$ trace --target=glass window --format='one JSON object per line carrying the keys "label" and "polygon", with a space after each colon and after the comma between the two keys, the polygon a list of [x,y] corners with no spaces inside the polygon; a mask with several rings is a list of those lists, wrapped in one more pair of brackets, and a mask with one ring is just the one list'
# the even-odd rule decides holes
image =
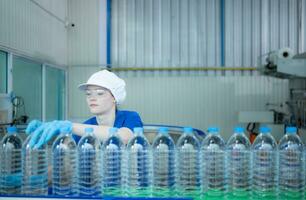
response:
{"label": "glass window", "polygon": [[17,111],[17,116],[25,115],[29,116],[29,121],[35,119],[42,119],[42,69],[41,64],[35,63],[29,60],[23,58],[17,57],[13,57],[13,91],[15,95],[21,97],[20,103],[18,104]]}
{"label": "glass window", "polygon": [[0,51],[0,93],[7,93],[7,53],[2,51]]}
{"label": "glass window", "polygon": [[46,67],[46,98],[46,119],[47,121],[56,120],[61,120],[65,118],[65,100],[66,88],[65,71],[60,69],[47,66]]}

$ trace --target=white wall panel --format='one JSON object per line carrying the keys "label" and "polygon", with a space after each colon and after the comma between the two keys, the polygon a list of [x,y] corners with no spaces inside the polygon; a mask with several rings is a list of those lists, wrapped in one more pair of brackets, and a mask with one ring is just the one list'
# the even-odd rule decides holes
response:
{"label": "white wall panel", "polygon": [[[67,65],[67,31],[64,23],[53,17],[30,0],[0,0],[0,46],[14,50],[19,53],[51,63],[62,65]],[[53,13],[55,15],[65,21],[67,14],[67,0],[41,1],[35,1],[46,9]]]}
{"label": "white wall panel", "polygon": [[100,19],[100,0],[91,0],[87,1],[81,0],[68,0],[68,10],[69,20],[76,25],[69,28],[68,33],[69,62],[69,65],[97,65],[99,62],[99,34],[101,38],[105,36],[106,32],[99,33],[99,21],[101,23],[106,19]]}
{"label": "white wall panel", "polygon": [[[63,7],[63,0],[33,0],[38,3],[45,8],[48,8],[49,11],[53,13],[58,17],[64,20],[67,18],[67,2],[68,1],[64,0],[65,5]],[[28,1],[30,0],[26,0]]]}
{"label": "white wall panel", "polygon": [[[184,126],[191,126],[205,130],[208,126],[217,125],[221,127],[222,133],[227,139],[230,135],[233,127],[238,124],[238,111],[264,111],[268,109],[266,103],[278,104],[283,103],[288,100],[288,80],[285,80],[262,76],[244,76],[240,77],[232,76],[224,76],[210,77],[196,74],[188,76],[170,75],[155,76],[153,72],[144,74],[130,73],[118,73],[119,76],[126,80],[127,86],[127,99],[120,108],[139,111],[144,123],[151,123]],[[69,89],[70,87],[69,100],[69,119],[76,121],[82,121],[91,116],[86,105],[84,94],[77,89],[77,85],[86,81],[90,75],[99,69],[92,67],[69,67],[70,76]]]}
{"label": "white wall panel", "polygon": [[299,35],[299,39],[300,43],[298,44],[301,44],[299,51],[300,52],[305,51],[306,47],[306,35],[305,37],[306,31],[306,21],[305,23],[306,15],[306,0],[303,0],[300,5],[300,10],[301,14],[300,18],[299,23],[301,30],[301,34]]}

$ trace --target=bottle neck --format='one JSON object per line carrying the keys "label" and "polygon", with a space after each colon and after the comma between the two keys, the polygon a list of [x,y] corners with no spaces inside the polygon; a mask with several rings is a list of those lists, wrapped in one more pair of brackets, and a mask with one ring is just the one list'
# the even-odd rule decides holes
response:
{"label": "bottle neck", "polygon": [[167,132],[159,132],[159,135],[162,136],[169,136],[169,133]]}
{"label": "bottle neck", "polygon": [[145,135],[141,132],[137,132],[133,135],[138,136],[142,136]]}
{"label": "bottle neck", "polygon": [[70,132],[62,132],[61,135],[70,136],[73,134]]}
{"label": "bottle neck", "polygon": [[86,135],[93,136],[94,135],[93,132],[86,132]]}

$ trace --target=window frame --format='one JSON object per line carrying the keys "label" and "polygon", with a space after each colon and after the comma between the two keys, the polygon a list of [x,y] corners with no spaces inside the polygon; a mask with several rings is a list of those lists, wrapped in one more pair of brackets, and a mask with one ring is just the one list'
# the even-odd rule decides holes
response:
{"label": "window frame", "polygon": [[8,86],[9,82],[9,64],[8,66],[9,60],[8,62],[9,58],[9,53],[0,49],[0,53],[1,52],[5,53],[5,59],[6,57],[5,62],[5,83],[6,81],[5,86],[5,92],[0,92],[0,97],[8,97],[9,91],[8,92],[9,88]]}
{"label": "window frame", "polygon": [[11,97],[13,90],[13,59],[17,57],[23,59],[28,60],[31,62],[39,64],[41,66],[42,87],[41,100],[42,98],[42,110],[41,119],[43,122],[46,118],[46,83],[45,85],[46,79],[46,69],[45,71],[46,66],[49,67],[56,68],[64,71],[64,78],[65,83],[64,88],[65,92],[64,97],[64,105],[62,105],[64,109],[62,110],[63,114],[63,119],[66,119],[68,115],[68,76],[68,67],[66,66],[62,66],[46,62],[42,60],[28,56],[23,53],[19,53],[18,51],[14,51],[8,48],[2,47],[0,45],[0,51],[5,52],[6,54],[6,91],[7,92],[3,93],[0,92],[0,98],[3,99],[8,102],[9,106],[6,106],[4,109],[8,110],[8,114],[7,118],[8,122],[12,122],[12,115],[13,109],[10,102]]}

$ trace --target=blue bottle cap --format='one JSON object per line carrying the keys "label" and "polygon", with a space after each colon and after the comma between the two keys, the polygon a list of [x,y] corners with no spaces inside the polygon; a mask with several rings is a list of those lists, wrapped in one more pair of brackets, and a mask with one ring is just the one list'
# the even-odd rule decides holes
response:
{"label": "blue bottle cap", "polygon": [[244,133],[244,128],[242,127],[235,127],[234,129],[234,133],[239,133],[240,134]]}
{"label": "blue bottle cap", "polygon": [[133,130],[135,134],[142,134],[143,132],[143,128],[141,127],[135,127]]}
{"label": "blue bottle cap", "polygon": [[14,126],[10,126],[12,127],[7,127],[7,131],[9,134],[16,133],[17,133],[17,128]]}
{"label": "blue bottle cap", "polygon": [[111,127],[110,129],[109,127],[109,134],[113,134],[117,132],[118,130],[119,129],[115,127]]}
{"label": "blue bottle cap", "polygon": [[92,127],[89,127],[85,128],[85,133],[92,133],[94,129]]}
{"label": "blue bottle cap", "polygon": [[265,133],[270,133],[271,131],[271,129],[270,128],[266,126],[261,126],[263,127],[260,127],[259,131],[261,132],[259,133],[267,134]]}
{"label": "blue bottle cap", "polygon": [[190,134],[193,133],[193,128],[191,127],[184,127],[184,133]]}
{"label": "blue bottle cap", "polygon": [[297,130],[297,128],[295,127],[287,127],[286,129],[286,133],[289,134],[296,134]]}
{"label": "blue bottle cap", "polygon": [[206,130],[210,133],[218,133],[219,132],[219,128],[217,127],[210,127]]}
{"label": "blue bottle cap", "polygon": [[164,134],[168,134],[168,129],[169,131],[168,127],[160,127],[159,129],[159,133]]}

